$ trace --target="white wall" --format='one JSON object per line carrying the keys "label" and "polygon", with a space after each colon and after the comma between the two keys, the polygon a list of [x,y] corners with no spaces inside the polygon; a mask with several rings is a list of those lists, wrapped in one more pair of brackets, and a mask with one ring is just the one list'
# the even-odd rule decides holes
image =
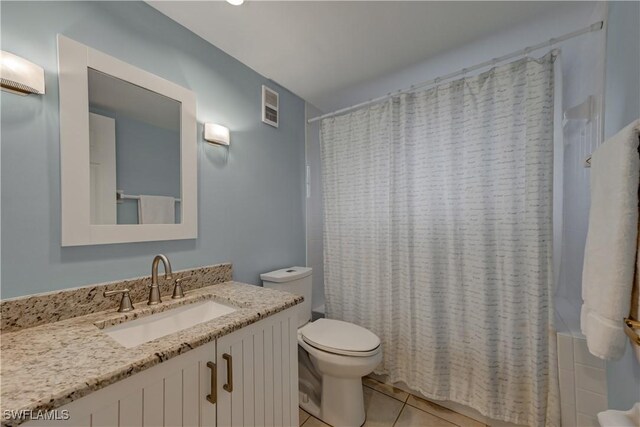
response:
{"label": "white wall", "polygon": [[[640,2],[610,2],[609,7],[609,23],[607,35],[606,83],[605,106],[605,137],[612,136],[629,123],[640,116],[640,28],[638,24],[640,17]],[[640,366],[631,349],[631,345],[627,345],[626,353],[620,360],[607,363],[607,376],[610,408],[614,409],[627,410],[636,402],[640,402]]]}
{"label": "white wall", "polygon": [[598,427],[597,414],[608,408],[607,385],[605,362],[589,353],[585,338],[579,334],[574,335],[567,332],[561,332],[557,334],[558,367],[562,423],[562,427]]}
{"label": "white wall", "polygon": [[459,70],[511,52],[573,31],[598,20],[602,19],[605,8],[605,2],[571,2],[556,9],[553,14],[544,15],[526,24],[498,32],[491,36],[453,50],[448,51],[396,72],[347,88],[328,93],[313,104],[324,112],[332,111],[380,96],[399,89],[408,87],[413,84],[423,82],[451,72]]}

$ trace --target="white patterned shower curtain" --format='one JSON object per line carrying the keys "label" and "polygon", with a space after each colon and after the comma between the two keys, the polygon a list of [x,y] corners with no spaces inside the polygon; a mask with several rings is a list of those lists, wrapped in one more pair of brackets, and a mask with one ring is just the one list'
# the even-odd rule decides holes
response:
{"label": "white patterned shower curtain", "polygon": [[539,59],[525,58],[472,77],[392,98],[384,103],[322,121],[321,130],[324,213],[324,262],[327,316],[366,326],[381,338],[384,358],[376,373],[386,374],[392,382],[401,381],[432,399],[454,401],[471,407],[492,418],[530,426],[559,425],[559,411],[552,298],[553,73],[553,53]]}

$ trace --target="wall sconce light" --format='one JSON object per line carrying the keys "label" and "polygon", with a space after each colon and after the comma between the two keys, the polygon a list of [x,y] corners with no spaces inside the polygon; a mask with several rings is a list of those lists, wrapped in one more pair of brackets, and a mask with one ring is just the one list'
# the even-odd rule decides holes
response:
{"label": "wall sconce light", "polygon": [[222,145],[229,146],[230,142],[230,136],[229,129],[226,127],[218,124],[210,123],[204,123],[204,139],[209,143]]}
{"label": "wall sconce light", "polygon": [[39,94],[41,95],[45,93],[45,87],[44,72],[43,68],[14,54],[4,51],[0,51],[0,87],[4,90],[16,94],[24,96],[31,94]]}

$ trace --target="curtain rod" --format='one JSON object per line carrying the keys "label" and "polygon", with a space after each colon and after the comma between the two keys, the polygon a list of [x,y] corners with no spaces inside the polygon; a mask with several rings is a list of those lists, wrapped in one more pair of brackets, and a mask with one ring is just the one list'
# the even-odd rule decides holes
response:
{"label": "curtain rod", "polygon": [[385,95],[347,107],[319,116],[309,119],[306,123],[312,123],[326,118],[331,117],[372,104],[378,103],[387,99],[441,82],[445,80],[496,64],[519,56],[526,55],[533,51],[546,47],[550,47],[556,44],[581,35],[595,31],[601,30],[604,26],[604,21],[599,21],[591,25],[561,36],[556,38],[552,38],[547,41],[492,59],[473,66],[432,79],[418,84],[412,85],[407,88],[388,93]]}

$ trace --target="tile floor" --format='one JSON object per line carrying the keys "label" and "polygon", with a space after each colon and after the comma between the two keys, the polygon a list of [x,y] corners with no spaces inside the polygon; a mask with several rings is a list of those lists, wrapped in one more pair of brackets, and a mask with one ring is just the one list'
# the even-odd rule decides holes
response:
{"label": "tile floor", "polygon": [[[486,427],[483,423],[477,421],[436,404],[413,395],[387,384],[382,383],[370,378],[363,378],[366,416],[365,427]],[[303,410],[299,409],[300,426],[309,427],[330,427],[325,423],[307,413]]]}

